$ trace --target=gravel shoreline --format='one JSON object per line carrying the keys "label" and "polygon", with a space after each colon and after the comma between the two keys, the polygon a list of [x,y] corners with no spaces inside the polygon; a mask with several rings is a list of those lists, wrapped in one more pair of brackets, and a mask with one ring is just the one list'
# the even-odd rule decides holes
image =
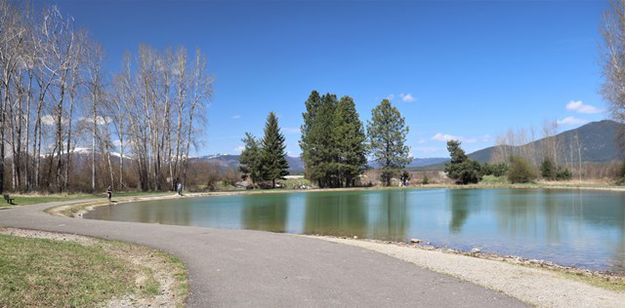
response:
{"label": "gravel shoreline", "polygon": [[445,252],[439,249],[426,249],[421,247],[376,241],[318,236],[305,236],[342,244],[354,246],[388,255],[436,272],[447,274],[503,293],[535,306],[544,307],[622,307],[625,302],[625,292],[610,290],[569,278],[564,274],[551,269],[545,269],[486,258],[477,254],[473,257],[465,254]]}

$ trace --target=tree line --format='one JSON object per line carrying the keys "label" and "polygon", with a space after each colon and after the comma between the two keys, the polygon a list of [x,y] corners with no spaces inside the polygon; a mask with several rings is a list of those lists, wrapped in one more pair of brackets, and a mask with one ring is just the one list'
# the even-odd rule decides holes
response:
{"label": "tree line", "polygon": [[409,129],[399,111],[386,99],[372,110],[372,118],[367,124],[367,134],[355,106],[354,100],[348,96],[344,96],[337,100],[337,95],[329,93],[321,95],[314,89],[305,102],[306,110],[303,114],[300,145],[305,166],[305,176],[320,187],[351,187],[357,185],[359,177],[368,166],[367,156],[372,155],[382,170],[381,179],[387,186],[391,184],[391,179],[410,162],[409,149],[405,144],[407,134]]}
{"label": "tree line", "polygon": [[[110,185],[116,188],[138,188],[142,190],[161,190],[173,188],[177,182],[184,182],[187,176],[189,153],[202,127],[203,113],[212,93],[212,77],[207,73],[206,58],[199,49],[192,55],[184,48],[158,50],[142,44],[135,54],[127,53],[123,58],[121,71],[110,74],[103,69],[104,50],[86,31],[76,28],[73,18],[64,14],[55,5],[36,12],[30,7],[5,0],[0,1],[0,165],[0,191],[4,191],[8,184],[13,191],[94,191]],[[78,155],[81,151],[89,153],[89,161]]]}

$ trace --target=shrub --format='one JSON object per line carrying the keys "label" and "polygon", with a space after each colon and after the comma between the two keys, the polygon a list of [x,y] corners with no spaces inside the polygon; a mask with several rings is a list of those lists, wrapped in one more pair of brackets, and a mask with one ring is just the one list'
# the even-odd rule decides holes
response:
{"label": "shrub", "polygon": [[482,179],[481,167],[478,162],[473,160],[468,159],[463,162],[454,164],[448,164],[446,168],[447,173],[450,178],[455,180],[457,184],[461,184],[465,185],[471,183],[477,183]]}
{"label": "shrub", "polygon": [[544,179],[549,180],[553,180],[557,178],[557,173],[561,170],[556,170],[556,166],[554,164],[550,159],[546,158],[542,163],[540,169],[541,167],[541,175]]}
{"label": "shrub", "polygon": [[508,170],[508,166],[505,162],[501,162],[501,163],[492,164],[484,163],[481,168],[482,171],[482,175],[491,175],[495,177],[500,177],[505,176]]}
{"label": "shrub", "polygon": [[555,179],[559,181],[566,181],[571,180],[572,176],[572,174],[570,170],[568,168],[558,167],[555,175]]}
{"label": "shrub", "polygon": [[422,185],[426,185],[429,184],[429,179],[426,174],[425,176],[424,174],[424,176],[421,182]]}
{"label": "shrub", "polygon": [[511,160],[510,167],[508,171],[508,180],[512,183],[527,183],[532,181],[536,179],[537,175],[533,167],[527,160],[520,157],[512,157]]}

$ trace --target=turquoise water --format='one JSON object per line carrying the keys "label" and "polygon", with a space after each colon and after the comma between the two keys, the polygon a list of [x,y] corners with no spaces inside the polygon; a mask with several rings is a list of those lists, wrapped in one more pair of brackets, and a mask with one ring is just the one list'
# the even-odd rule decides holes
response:
{"label": "turquoise water", "polygon": [[344,236],[396,241],[407,241],[413,237],[427,241],[436,246],[467,250],[477,247],[486,252],[548,260],[560,264],[605,271],[625,272],[625,192],[521,189],[435,189],[431,190],[379,190],[328,192],[306,192],[242,195],[151,201],[100,207],[85,215],[86,218],[237,229],[249,229],[288,233]]}

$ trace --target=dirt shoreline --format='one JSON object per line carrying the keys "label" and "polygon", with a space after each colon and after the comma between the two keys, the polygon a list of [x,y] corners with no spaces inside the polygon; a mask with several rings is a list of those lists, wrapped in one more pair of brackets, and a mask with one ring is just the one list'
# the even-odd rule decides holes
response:
{"label": "dirt shoreline", "polygon": [[[417,245],[411,245],[376,241],[320,236],[312,236],[300,235],[347,245],[351,245],[385,254],[433,271],[450,275],[509,295],[529,304],[540,307],[615,307],[622,306],[625,301],[625,292],[613,290],[595,285],[583,279],[574,279],[575,275],[594,275],[589,271],[569,269],[573,272],[566,272],[568,268],[537,263],[520,261],[513,257],[508,258],[485,255],[480,253],[472,254],[457,252],[448,252],[441,249],[421,247]],[[622,282],[622,277],[612,277]]]}

